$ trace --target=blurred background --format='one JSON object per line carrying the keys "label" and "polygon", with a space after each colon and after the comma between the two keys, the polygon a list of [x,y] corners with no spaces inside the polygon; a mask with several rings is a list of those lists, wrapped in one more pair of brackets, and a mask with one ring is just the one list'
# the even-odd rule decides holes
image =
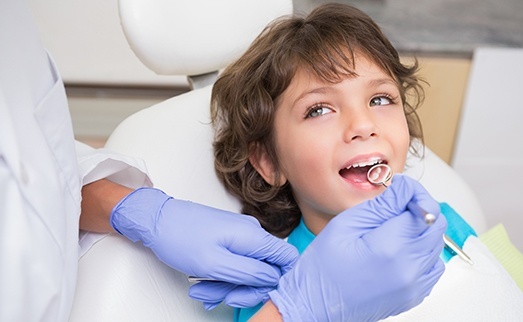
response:
{"label": "blurred background", "polygon": [[[338,2],[350,3],[368,13],[381,27],[406,61],[416,57],[421,64],[421,75],[430,85],[426,87],[426,100],[419,113],[422,118],[427,146],[446,162],[457,170],[471,186],[479,198],[490,227],[500,222],[504,224],[516,246],[523,251],[523,210],[518,201],[523,195],[523,189],[519,183],[523,180],[523,129],[520,124],[523,117],[523,101],[518,95],[521,90],[519,75],[523,74],[523,0],[487,0],[480,2],[469,0],[347,0]],[[139,110],[189,90],[185,76],[160,76],[147,69],[133,54],[120,27],[117,0],[77,0],[73,1],[53,0],[29,0],[44,42],[59,67],[65,83],[77,139],[100,148],[114,129],[124,118]],[[305,12],[325,1],[294,0],[295,12]],[[512,93],[499,95],[496,87],[518,86]],[[511,68],[508,72],[496,67],[501,63]]]}

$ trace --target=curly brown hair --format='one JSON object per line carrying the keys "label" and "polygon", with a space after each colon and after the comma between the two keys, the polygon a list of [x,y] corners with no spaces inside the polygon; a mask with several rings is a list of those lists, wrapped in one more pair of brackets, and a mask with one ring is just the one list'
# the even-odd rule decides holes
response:
{"label": "curly brown hair", "polygon": [[[282,185],[269,185],[259,174],[248,159],[257,149],[264,148],[275,167],[275,178],[279,178],[278,159],[274,143],[273,122],[277,100],[288,87],[298,69],[305,69],[326,82],[336,83],[347,77],[355,76],[355,55],[363,55],[375,63],[398,83],[407,119],[411,141],[415,138],[422,140],[421,124],[415,110],[423,100],[423,90],[416,75],[418,68],[417,60],[410,67],[402,64],[397,52],[376,23],[365,13],[349,5],[332,3],[319,6],[307,16],[294,15],[282,17],[270,23],[240,58],[223,71],[213,87],[211,102],[211,114],[215,132],[214,150],[216,171],[226,189],[241,200],[244,213],[255,216],[266,230],[279,237],[285,237],[298,225],[301,215],[288,182]],[[407,93],[413,94],[407,101]]]}

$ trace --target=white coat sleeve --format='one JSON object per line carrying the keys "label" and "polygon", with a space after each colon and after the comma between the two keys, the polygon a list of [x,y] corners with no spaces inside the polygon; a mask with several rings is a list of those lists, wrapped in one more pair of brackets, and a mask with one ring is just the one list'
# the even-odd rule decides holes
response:
{"label": "white coat sleeve", "polygon": [[[78,162],[78,167],[82,185],[85,185],[104,178],[132,189],[146,186],[151,187],[152,183],[147,173],[145,164],[142,160],[120,154],[104,148],[100,148],[96,149],[86,144],[76,141],[76,150]],[[91,247],[97,242],[104,238],[108,234],[103,234],[84,231],[80,231],[79,239],[80,251],[80,257],[86,254]]]}
{"label": "white coat sleeve", "polygon": [[82,181],[82,186],[104,178],[133,189],[144,186],[152,187],[152,183],[147,173],[146,165],[142,160],[116,153],[116,152],[103,148],[96,149],[86,144],[76,141],[76,149],[80,174]]}

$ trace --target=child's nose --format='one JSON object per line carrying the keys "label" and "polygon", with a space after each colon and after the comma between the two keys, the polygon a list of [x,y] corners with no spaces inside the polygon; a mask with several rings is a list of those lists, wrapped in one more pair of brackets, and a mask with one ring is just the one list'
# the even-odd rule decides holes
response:
{"label": "child's nose", "polygon": [[365,109],[360,109],[351,113],[345,117],[344,141],[349,142],[355,140],[365,140],[379,135],[379,130],[374,118],[372,114],[368,109],[364,108]]}

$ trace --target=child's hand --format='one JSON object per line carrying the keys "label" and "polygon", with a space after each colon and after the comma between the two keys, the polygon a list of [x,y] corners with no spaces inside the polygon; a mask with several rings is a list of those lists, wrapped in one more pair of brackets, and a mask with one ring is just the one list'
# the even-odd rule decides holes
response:
{"label": "child's hand", "polygon": [[[444,265],[439,256],[444,246],[443,237],[446,227],[445,216],[440,216],[439,205],[418,182],[405,176],[397,175],[387,190],[379,196],[347,210],[334,218],[307,248],[293,269],[281,278],[278,289],[269,294],[286,321],[375,321],[404,312],[419,304],[430,292],[444,271]],[[421,217],[408,211],[407,204],[414,199],[421,207],[437,216],[434,225],[427,226]]]}

